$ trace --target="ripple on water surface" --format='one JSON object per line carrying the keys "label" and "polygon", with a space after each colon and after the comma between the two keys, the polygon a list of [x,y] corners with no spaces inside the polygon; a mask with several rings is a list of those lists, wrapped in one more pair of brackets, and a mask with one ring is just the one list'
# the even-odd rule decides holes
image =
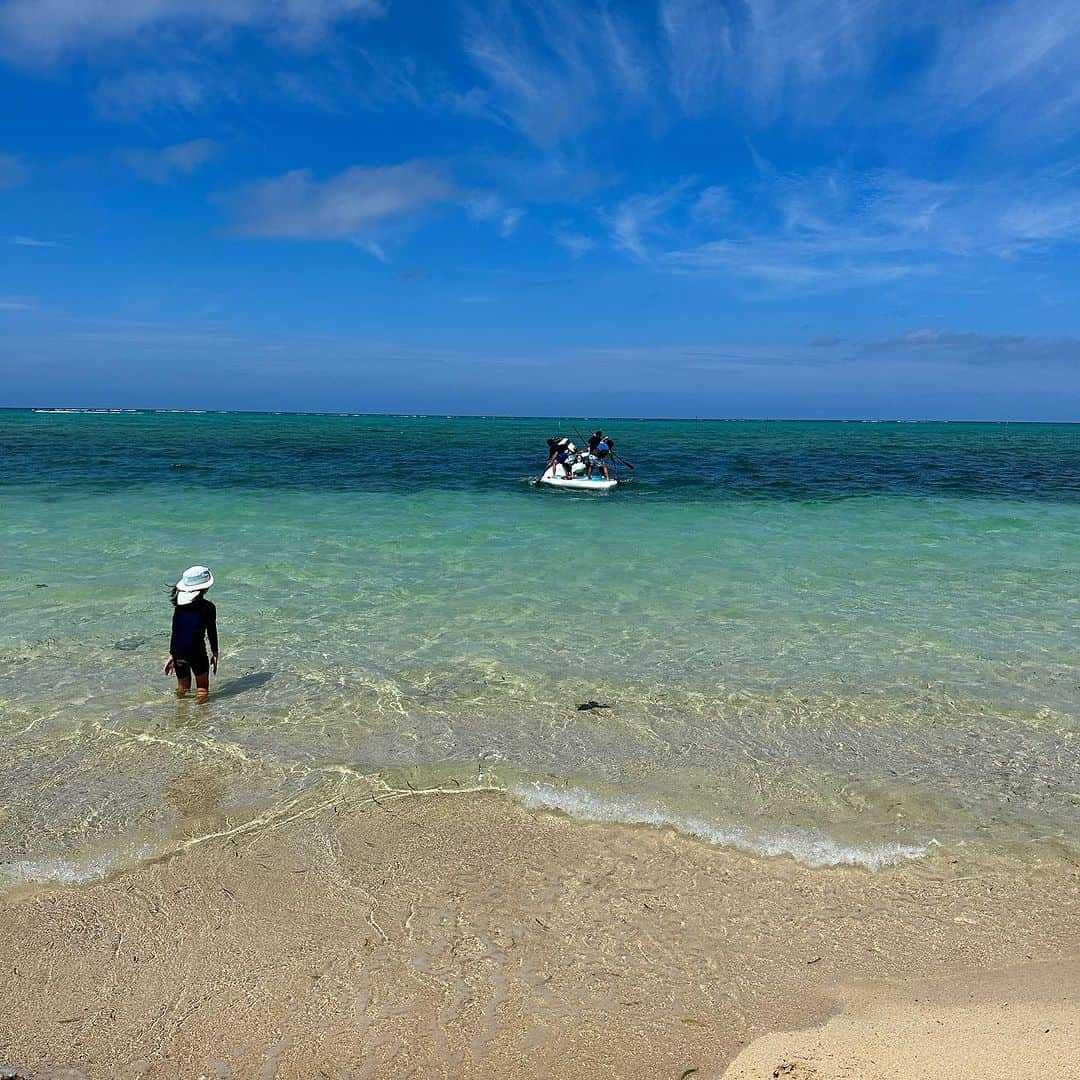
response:
{"label": "ripple on water surface", "polygon": [[[526,482],[553,422],[430,421],[399,418],[7,414],[0,415],[6,575],[0,586],[6,616],[0,632],[0,740],[16,757],[1,857],[62,869],[81,843],[148,836],[187,820],[170,799],[193,769],[225,776],[222,798],[240,807],[284,800],[339,769],[467,778],[480,766],[524,800],[579,815],[675,827],[706,839],[824,862],[871,864],[992,836],[1011,844],[1076,835],[1077,611],[1072,581],[1080,561],[1080,431],[1042,425],[618,424],[619,445],[637,466],[634,483],[607,499],[534,492]],[[213,565],[225,657],[209,708],[171,701],[159,667],[167,650],[168,584],[192,561]],[[590,699],[613,707],[579,712]]]}

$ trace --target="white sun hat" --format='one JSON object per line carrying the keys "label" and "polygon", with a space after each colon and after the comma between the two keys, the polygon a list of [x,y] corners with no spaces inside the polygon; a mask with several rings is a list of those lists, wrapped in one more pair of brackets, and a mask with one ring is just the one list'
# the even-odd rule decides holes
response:
{"label": "white sun hat", "polygon": [[185,605],[190,603],[202,592],[210,588],[214,583],[214,578],[210,569],[204,566],[196,565],[187,569],[176,584],[178,605]]}

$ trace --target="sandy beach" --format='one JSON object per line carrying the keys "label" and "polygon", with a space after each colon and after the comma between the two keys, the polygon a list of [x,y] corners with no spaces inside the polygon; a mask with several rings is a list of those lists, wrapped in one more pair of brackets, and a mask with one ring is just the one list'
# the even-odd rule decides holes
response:
{"label": "sandy beach", "polygon": [[0,962],[9,973],[0,1013],[0,1064],[22,1076],[275,1078],[415,1076],[840,1077],[1064,1077],[1070,1074],[1080,1000],[1067,960],[1080,953],[1079,874],[1030,863],[1022,876],[1008,860],[976,867],[952,858],[872,872],[857,868],[808,869],[793,861],[716,848],[665,829],[581,823],[559,814],[529,811],[495,793],[417,794],[354,778],[328,785],[269,815],[221,815],[213,775],[194,772],[176,781],[169,797],[186,816],[172,852],[88,885],[27,886],[10,894],[0,910]]}
{"label": "sandy beach", "polygon": [[853,988],[843,994],[843,1012],[814,1029],[765,1036],[750,1044],[724,1074],[725,1080],[748,1080],[768,1076],[814,1077],[818,1080],[869,1077],[885,1080],[930,1080],[945,1076],[959,1080],[984,1080],[988,1078],[1069,1078],[1079,1075],[1076,1048],[1080,1040],[1080,985],[1075,962],[1021,965],[1008,969]]}

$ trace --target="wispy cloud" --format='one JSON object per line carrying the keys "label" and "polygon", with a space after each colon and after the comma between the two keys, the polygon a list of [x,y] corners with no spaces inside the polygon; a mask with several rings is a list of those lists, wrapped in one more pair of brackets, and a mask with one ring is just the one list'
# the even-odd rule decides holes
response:
{"label": "wispy cloud", "polygon": [[704,188],[696,197],[691,210],[694,219],[705,224],[714,225],[722,221],[730,214],[733,205],[731,196],[725,187],[711,185]]}
{"label": "wispy cloud", "polygon": [[24,296],[8,295],[0,295],[0,311],[16,312],[29,310],[33,308],[34,304],[32,300]]}
{"label": "wispy cloud", "polygon": [[1000,126],[1012,143],[1074,129],[1080,112],[1080,7],[1072,0],[1042,0],[1036,5],[1019,0],[976,6],[962,19],[942,18],[936,59],[921,88],[936,109],[938,121],[950,127],[988,119]]}
{"label": "wispy cloud", "polygon": [[[762,128],[782,114],[819,126],[844,110],[864,116],[869,104],[891,123],[911,130],[982,122],[995,125],[1013,141],[1074,129],[1080,112],[1080,10],[1074,0],[1049,0],[1034,7],[1023,0],[997,0],[983,4],[933,4],[925,0],[656,0],[655,17],[659,34],[643,34],[641,21],[631,22],[625,8],[557,0],[535,5],[493,0],[470,10],[466,23],[465,52],[486,79],[486,86],[451,95],[463,111],[513,125],[539,144],[552,145],[602,120],[625,114],[627,105],[657,116],[670,109],[695,117],[721,109],[738,122]],[[897,49],[911,65],[898,81]],[[901,88],[892,98],[888,84]]]}
{"label": "wispy cloud", "polygon": [[23,158],[19,155],[11,154],[0,154],[0,190],[16,187],[24,184],[28,176],[28,170]]}
{"label": "wispy cloud", "polygon": [[636,194],[625,199],[606,215],[613,244],[616,249],[639,260],[647,259],[646,239],[648,235],[659,230],[664,216],[678,204],[692,183],[691,179],[682,179],[663,191],[653,194]]}
{"label": "wispy cloud", "polygon": [[237,93],[229,80],[215,75],[207,68],[191,68],[157,69],[151,68],[128,71],[121,75],[102,80],[93,97],[96,110],[102,118],[114,121],[133,121],[158,110],[192,112],[214,101],[236,99]]}
{"label": "wispy cloud", "polygon": [[309,169],[292,170],[282,176],[250,184],[225,199],[234,212],[233,231],[240,235],[302,239],[371,240],[370,231],[385,221],[410,215],[453,196],[453,185],[436,166],[423,160],[382,167],[353,167],[325,180],[316,180]]}
{"label": "wispy cloud", "polygon": [[[942,273],[964,260],[1007,261],[1080,242],[1080,197],[1075,192],[1072,174],[1068,171],[992,181],[930,181],[893,172],[859,173],[830,169],[803,175],[765,174],[740,195],[741,213],[731,213],[733,194],[717,188],[698,189],[685,179],[660,195],[641,194],[625,199],[609,217],[615,247],[638,260],[652,255],[658,264],[675,270],[721,273],[783,289],[814,290],[883,283]],[[667,243],[647,245],[647,235],[667,236]]]}
{"label": "wispy cloud", "polygon": [[675,97],[685,110],[693,112],[715,105],[726,62],[730,61],[733,46],[731,20],[725,4],[707,0],[660,0],[659,17],[664,39],[670,88]]}
{"label": "wispy cloud", "polygon": [[750,0],[740,3],[717,0],[660,0],[659,13],[670,93],[685,113],[703,113],[723,103],[762,118],[773,115],[785,105],[799,113],[828,112],[836,103],[827,100],[835,87],[851,88],[853,82],[864,77],[880,54],[882,40],[901,35],[924,23],[923,5],[889,0]]}
{"label": "wispy cloud", "polygon": [[208,0],[111,0],[107,3],[88,3],[83,0],[8,0],[0,9],[0,54],[17,63],[52,62],[68,54],[89,52],[103,45],[134,41],[144,44],[158,35],[179,34],[192,41],[235,29],[248,29],[266,33],[278,41],[305,48],[319,41],[333,24],[349,19],[368,19],[384,14],[384,5],[378,0]]}
{"label": "wispy cloud", "polygon": [[514,233],[525,212],[521,208],[513,207],[506,210],[501,217],[499,223],[499,230],[500,234],[503,238],[507,238]]}
{"label": "wispy cloud", "polygon": [[200,138],[156,149],[134,148],[122,148],[117,151],[117,158],[138,176],[151,182],[159,184],[167,183],[179,176],[189,174],[210,161],[220,153],[220,145],[209,138]]}
{"label": "wispy cloud", "polygon": [[663,258],[671,268],[704,272],[722,272],[737,278],[750,279],[775,288],[799,291],[816,291],[887,283],[936,273],[938,268],[928,258],[906,261],[884,258],[870,259],[839,251],[826,252],[783,239],[759,237],[751,239],[710,241],[689,249],[668,251]]}
{"label": "wispy cloud", "polygon": [[594,240],[587,235],[561,227],[555,231],[554,236],[555,242],[565,249],[575,259],[581,258],[590,252],[595,246]]}
{"label": "wispy cloud", "polygon": [[[872,69],[892,42],[927,29],[928,14],[935,9],[919,0],[793,0],[749,0],[745,25],[741,29],[742,45],[734,75],[737,85],[747,86],[761,115],[772,115],[786,105],[795,114],[825,119],[839,104],[856,99]],[[939,8],[943,20],[953,17],[944,6]]]}
{"label": "wispy cloud", "polygon": [[66,246],[58,242],[39,239],[23,235],[16,235],[9,238],[10,243],[17,246],[37,248],[57,248]]}
{"label": "wispy cloud", "polygon": [[[1021,0],[955,6],[913,0],[657,0],[655,15],[659,35],[642,33],[642,22],[611,6],[555,0],[533,5],[495,0],[470,9],[466,21],[465,52],[485,78],[485,86],[448,95],[460,110],[517,127],[535,142],[550,146],[602,120],[625,114],[627,106],[657,116],[671,108],[693,117],[721,109],[738,122],[763,127],[782,113],[819,126],[845,109],[864,114],[869,102],[893,124],[916,130],[930,122],[949,126],[1004,117],[1014,139],[1028,138],[1033,125],[1047,132],[1069,130],[1080,113],[1080,9],[1073,0],[1049,0],[1035,7]],[[901,47],[912,60],[911,71],[903,71],[902,94],[891,100],[880,79],[897,81],[892,58]]]}
{"label": "wispy cloud", "polygon": [[555,0],[532,6],[508,0],[469,9],[466,20],[465,52],[489,84],[487,90],[474,89],[456,99],[460,107],[468,106],[476,115],[495,114],[522,131],[533,141],[547,146],[594,123],[603,115],[605,103],[643,100],[650,80],[649,64],[628,23],[605,7]]}
{"label": "wispy cloud", "polygon": [[514,233],[525,212],[521,207],[507,206],[499,195],[489,192],[475,194],[464,201],[464,208],[471,219],[495,224],[501,237],[508,238]]}

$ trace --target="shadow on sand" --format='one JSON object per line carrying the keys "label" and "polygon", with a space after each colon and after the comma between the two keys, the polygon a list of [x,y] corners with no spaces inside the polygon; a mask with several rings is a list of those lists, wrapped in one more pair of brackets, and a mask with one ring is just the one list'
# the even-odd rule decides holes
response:
{"label": "shadow on sand", "polygon": [[263,671],[249,673],[222,685],[212,689],[212,699],[229,698],[266,685],[274,676],[274,672]]}

